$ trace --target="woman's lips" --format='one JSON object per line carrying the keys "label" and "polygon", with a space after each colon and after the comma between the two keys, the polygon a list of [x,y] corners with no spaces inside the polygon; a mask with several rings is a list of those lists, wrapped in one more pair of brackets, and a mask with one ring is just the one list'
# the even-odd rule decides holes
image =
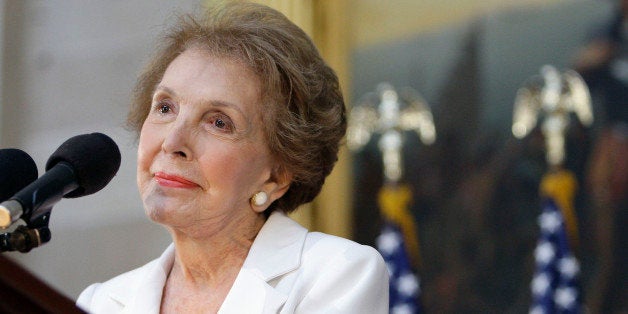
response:
{"label": "woman's lips", "polygon": [[160,186],[168,187],[181,188],[194,188],[198,186],[198,184],[188,180],[176,175],[173,175],[162,172],[157,172],[154,174],[154,178]]}

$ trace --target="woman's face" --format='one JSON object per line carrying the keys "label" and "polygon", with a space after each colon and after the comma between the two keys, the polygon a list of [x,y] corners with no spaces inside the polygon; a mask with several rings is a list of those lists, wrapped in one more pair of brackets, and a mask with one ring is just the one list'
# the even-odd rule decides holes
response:
{"label": "woman's face", "polygon": [[[153,96],[151,109],[141,130],[138,153],[138,186],[147,214],[156,222],[175,228],[197,227],[199,231],[216,222],[222,225],[254,217],[284,193],[272,176],[274,164],[262,132],[261,119],[261,89],[259,79],[242,64],[226,58],[214,57],[198,49],[188,49],[173,61],[167,69]],[[250,197],[261,190],[271,195],[269,201],[262,207],[253,206],[249,203]]]}

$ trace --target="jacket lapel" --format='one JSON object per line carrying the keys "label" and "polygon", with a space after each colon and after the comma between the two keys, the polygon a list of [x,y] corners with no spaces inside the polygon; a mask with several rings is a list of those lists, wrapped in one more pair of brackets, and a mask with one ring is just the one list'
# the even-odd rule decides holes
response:
{"label": "jacket lapel", "polygon": [[266,282],[258,277],[256,274],[247,269],[242,269],[239,274],[234,284],[222,305],[218,313],[220,314],[251,313],[278,313],[285,302],[288,296],[276,290]]}
{"label": "jacket lapel", "polygon": [[254,242],[241,270],[219,312],[223,314],[232,313],[277,313],[286,301],[288,295],[278,290],[269,282],[298,268],[301,262],[301,254],[307,234],[307,230],[289,218],[283,212],[275,211],[268,219],[260,231]]}
{"label": "jacket lapel", "polygon": [[139,279],[133,292],[132,293],[111,295],[111,298],[124,305],[123,313],[151,313],[158,314],[160,310],[163,288],[169,272],[172,267],[174,260],[174,246],[172,243],[158,259],[149,264],[144,267],[139,275]]}

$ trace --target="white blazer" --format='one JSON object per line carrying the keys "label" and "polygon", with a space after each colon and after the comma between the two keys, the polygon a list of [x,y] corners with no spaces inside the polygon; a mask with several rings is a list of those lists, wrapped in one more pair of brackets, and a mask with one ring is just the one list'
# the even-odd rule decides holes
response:
{"label": "white blazer", "polygon": [[[380,254],[372,247],[361,245],[346,239],[307,230],[281,212],[275,211],[267,220],[255,240],[244,263],[218,313],[362,313],[388,313],[388,271]],[[163,288],[168,274],[173,264],[175,247],[171,244],[159,258],[143,266],[102,283],[93,284],[83,291],[76,302],[78,306],[91,313],[159,313]]]}

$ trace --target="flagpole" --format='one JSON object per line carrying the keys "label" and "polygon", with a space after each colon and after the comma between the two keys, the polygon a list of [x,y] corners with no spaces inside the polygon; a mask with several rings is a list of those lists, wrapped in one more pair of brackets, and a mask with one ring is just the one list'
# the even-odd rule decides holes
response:
{"label": "flagpole", "polygon": [[347,135],[347,142],[351,150],[358,151],[368,143],[373,133],[379,134],[378,147],[382,154],[384,183],[378,194],[378,206],[384,223],[376,244],[378,250],[382,255],[387,264],[390,276],[389,309],[391,313],[418,313],[422,311],[419,299],[420,287],[418,276],[414,274],[414,269],[420,265],[419,240],[415,219],[409,210],[412,199],[411,187],[403,182],[403,147],[405,139],[404,132],[413,131],[417,133],[423,143],[429,145],[435,141],[436,133],[431,112],[428,105],[418,92],[408,88],[399,92],[389,83],[380,83],[376,92],[365,95],[350,111]]}
{"label": "flagpole", "polygon": [[534,254],[536,270],[531,283],[532,303],[530,309],[530,314],[545,313],[578,313],[582,311],[578,280],[579,264],[573,252],[578,243],[577,224],[574,205],[577,182],[575,175],[570,171],[563,168],[565,157],[565,131],[569,123],[569,113],[575,113],[581,123],[588,126],[593,122],[590,94],[584,81],[576,72],[569,70],[562,73],[549,64],[541,68],[541,75],[533,77],[527,81],[525,86],[518,90],[514,105],[512,133],[516,138],[524,138],[536,125],[540,115],[543,119],[540,127],[545,139],[548,170],[543,177],[539,188],[542,211],[538,218],[540,233]]}

